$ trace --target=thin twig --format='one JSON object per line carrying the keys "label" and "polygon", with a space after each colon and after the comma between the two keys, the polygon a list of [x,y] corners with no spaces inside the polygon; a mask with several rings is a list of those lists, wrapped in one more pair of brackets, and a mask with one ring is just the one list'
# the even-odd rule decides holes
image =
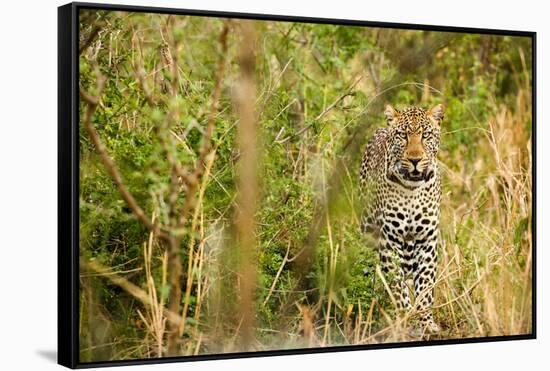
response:
{"label": "thin twig", "polygon": [[261,305],[265,307],[271,296],[275,288],[279,278],[284,268],[284,267],[288,261],[288,258],[290,250],[290,241],[287,246],[287,249],[285,255],[281,264],[274,278],[271,286],[266,297]]}
{"label": "thin twig", "polygon": [[346,89],[345,93],[341,95],[321,112],[321,113],[314,118],[313,123],[305,126],[294,134],[283,139],[277,141],[277,143],[282,144],[293,138],[299,136],[312,127],[314,122],[316,122],[320,120],[330,111],[341,101],[346,97],[352,94],[355,87],[361,80],[364,76],[360,76]]}

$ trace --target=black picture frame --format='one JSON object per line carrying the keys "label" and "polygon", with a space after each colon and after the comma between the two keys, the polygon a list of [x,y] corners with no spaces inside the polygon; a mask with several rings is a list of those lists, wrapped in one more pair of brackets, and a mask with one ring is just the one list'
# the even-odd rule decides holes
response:
{"label": "black picture frame", "polygon": [[[137,6],[85,3],[75,2],[58,7],[58,320],[58,363],[69,368],[82,368],[195,361],[330,352],[457,344],[536,339],[537,320],[536,279],[536,133],[537,128],[536,111],[536,32],[478,28],[455,27],[431,25],[396,23],[260,14]],[[476,338],[437,340],[365,345],[341,346],[218,354],[172,357],[152,359],[121,360],[84,363],[79,361],[79,339],[78,334],[79,312],[79,298],[78,294],[79,278],[79,127],[79,63],[78,59],[79,38],[78,15],[80,9],[90,9],[184,15],[227,18],[331,24],[417,30],[518,36],[527,37],[532,40],[532,162],[532,239],[533,243],[532,262],[532,333],[523,335],[499,336]]]}

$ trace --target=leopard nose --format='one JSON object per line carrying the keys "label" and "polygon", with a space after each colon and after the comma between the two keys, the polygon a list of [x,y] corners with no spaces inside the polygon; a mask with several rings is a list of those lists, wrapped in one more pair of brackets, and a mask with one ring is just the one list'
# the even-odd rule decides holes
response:
{"label": "leopard nose", "polygon": [[409,160],[415,169],[416,169],[417,164],[419,163],[421,159],[419,158],[411,158],[407,159]]}

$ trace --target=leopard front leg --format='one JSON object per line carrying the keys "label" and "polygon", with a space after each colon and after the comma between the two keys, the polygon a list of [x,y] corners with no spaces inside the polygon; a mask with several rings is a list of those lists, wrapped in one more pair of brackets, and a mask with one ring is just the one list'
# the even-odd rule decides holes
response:
{"label": "leopard front leg", "polygon": [[415,302],[415,309],[418,311],[423,328],[432,333],[438,332],[441,330],[434,320],[432,309],[434,301],[435,281],[437,266],[437,231],[435,230],[430,233],[434,236],[425,240],[417,241],[415,248],[413,279],[414,280]]}
{"label": "leopard front leg", "polygon": [[401,242],[399,243],[397,236],[388,231],[388,228],[382,228],[382,232],[379,239],[379,252],[382,271],[388,278],[388,273],[391,278],[390,284],[390,288],[395,299],[398,309],[406,311],[410,310],[412,307],[409,291],[409,287],[406,283],[403,265],[404,257],[404,253]]}

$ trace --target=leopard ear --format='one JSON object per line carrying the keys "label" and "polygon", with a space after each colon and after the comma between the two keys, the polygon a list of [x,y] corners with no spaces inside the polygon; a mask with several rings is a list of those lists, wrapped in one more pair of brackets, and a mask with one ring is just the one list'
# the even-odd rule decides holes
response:
{"label": "leopard ear", "polygon": [[390,126],[399,114],[399,111],[395,109],[395,108],[388,104],[387,104],[384,111],[388,124],[390,124]]}
{"label": "leopard ear", "polygon": [[441,123],[444,117],[445,106],[442,104],[437,104],[437,105],[428,110],[428,115],[437,125],[441,125]]}

